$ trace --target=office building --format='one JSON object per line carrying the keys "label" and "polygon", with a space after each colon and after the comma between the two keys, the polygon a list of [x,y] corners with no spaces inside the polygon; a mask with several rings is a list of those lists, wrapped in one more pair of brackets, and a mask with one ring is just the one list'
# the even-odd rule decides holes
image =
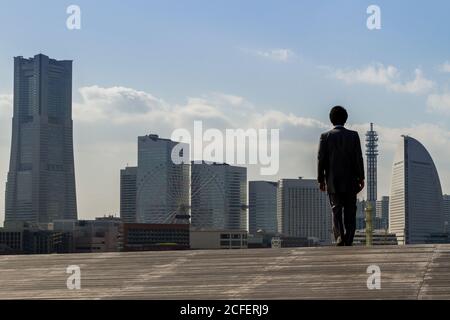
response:
{"label": "office building", "polygon": [[26,59],[19,57],[14,58],[14,110],[12,124],[12,137],[10,163],[6,186],[5,221],[51,222],[56,219],[77,219],[77,210],[74,167],[72,113],[72,61],[57,61],[39,53],[34,58]]}
{"label": "office building", "polygon": [[450,221],[450,195],[443,195],[443,203],[444,221],[444,233],[450,233],[450,227],[449,229]]}
{"label": "office building", "polygon": [[138,158],[136,196],[136,222],[141,223],[159,224],[174,223],[189,223],[189,185],[190,181],[189,166],[189,161],[178,164],[172,160],[172,151],[184,159],[189,159],[189,145],[165,139],[159,138],[157,135],[138,136]]}
{"label": "office building", "polygon": [[389,223],[389,197],[384,195],[381,199],[376,202],[376,223],[375,228],[378,229],[383,230],[388,229]]}
{"label": "office building", "polygon": [[392,173],[391,188],[391,194],[389,202],[389,231],[396,234],[399,244],[423,244],[431,234],[442,233],[444,229],[443,202],[443,198],[439,176],[434,163],[429,153],[421,143],[412,137],[404,135],[395,155]]}
{"label": "office building", "polygon": [[365,211],[366,205],[366,201],[364,200],[360,200],[358,199],[356,204],[357,208],[356,217],[356,230],[361,230],[365,229],[365,223],[366,215]]}
{"label": "office building", "polygon": [[120,219],[111,217],[107,217],[103,218],[98,218],[95,220],[55,220],[53,224],[53,231],[71,234],[72,243],[70,244],[71,252],[78,253],[103,252],[115,252],[122,251],[123,247],[123,226]]}
{"label": "office building", "polygon": [[316,179],[283,179],[279,181],[277,200],[277,216],[278,232],[284,236],[293,237],[317,238],[321,243],[330,243],[332,231],[331,222],[331,210],[328,198],[326,192],[320,192]]}
{"label": "office building", "polygon": [[137,167],[127,167],[121,170],[120,175],[120,217],[124,223],[136,223],[136,190],[137,186],[136,182],[137,176]]}
{"label": "office building", "polygon": [[71,233],[53,231],[51,227],[47,228],[34,223],[22,222],[17,223],[12,223],[5,227],[0,229],[0,254],[42,254],[65,253],[71,252]]}
{"label": "office building", "polygon": [[263,181],[249,181],[249,232],[254,235],[259,230],[269,233],[274,233],[278,231],[277,222],[277,192],[278,184],[277,182]]}
{"label": "office building", "polygon": [[231,166],[227,164],[208,163],[204,162],[200,163],[192,163],[191,172],[191,219],[192,227],[197,229],[234,230],[248,230],[247,205],[247,169],[244,167]]}

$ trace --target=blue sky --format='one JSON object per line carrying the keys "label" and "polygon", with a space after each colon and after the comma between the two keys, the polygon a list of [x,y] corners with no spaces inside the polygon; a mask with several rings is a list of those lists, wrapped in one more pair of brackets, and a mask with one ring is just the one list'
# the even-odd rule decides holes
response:
{"label": "blue sky", "polygon": [[[362,132],[369,121],[375,122],[386,141],[381,147],[384,158],[380,160],[380,193],[388,195],[390,168],[395,141],[402,132],[420,137],[435,159],[445,191],[450,192],[450,164],[447,158],[450,109],[449,80],[450,62],[449,21],[450,1],[285,1],[237,0],[209,1],[205,0],[167,1],[84,1],[78,0],[8,1],[0,0],[0,94],[3,98],[0,113],[2,128],[0,169],[3,189],[9,158],[10,120],[11,112],[7,97],[12,91],[13,55],[29,57],[41,52],[54,58],[74,60],[74,108],[78,198],[81,214],[86,217],[118,211],[118,171],[123,164],[135,162],[135,136],[153,131],[170,134],[149,121],[131,129],[117,120],[117,127],[86,119],[99,108],[98,94],[110,94],[114,97],[113,107],[123,102],[121,114],[111,112],[111,117],[126,117],[126,109],[143,96],[127,100],[131,92],[147,93],[173,107],[192,107],[191,98],[201,98],[217,109],[217,93],[241,97],[254,109],[253,118],[272,110],[285,115],[281,139],[291,146],[298,142],[300,156],[294,154],[287,156],[300,163],[281,172],[280,176],[314,176],[314,150],[318,133],[323,129],[302,126],[302,119],[313,119],[326,124],[329,106],[344,104],[351,113],[350,123]],[[366,7],[375,3],[381,8],[382,30],[369,31],[366,27]],[[72,4],[80,5],[82,15],[82,29],[71,31],[66,28],[66,8]],[[109,162],[110,166],[100,168],[111,189],[90,183],[88,177],[99,170],[101,162]],[[108,157],[117,157],[110,147],[116,141],[121,147],[119,160],[110,162]],[[98,144],[92,144],[92,135],[98,136]],[[108,105],[102,105],[102,112],[108,113]],[[96,159],[88,154],[98,149]],[[191,111],[189,119],[195,119]],[[99,167],[92,165],[97,160]]]}
{"label": "blue sky", "polygon": [[[62,59],[73,59],[75,63],[74,87],[101,83],[105,86],[120,85],[158,93],[170,100],[177,101],[187,96],[218,90],[244,96],[259,104],[276,106],[281,110],[297,110],[306,115],[320,117],[331,102],[343,101],[364,112],[355,111],[355,120],[361,121],[368,117],[375,121],[390,124],[407,124],[428,115],[421,115],[423,100],[379,91],[376,99],[368,99],[366,91],[358,87],[343,88],[337,83],[323,83],[323,74],[316,67],[322,65],[345,68],[363,66],[373,62],[396,65],[406,77],[411,76],[415,68],[421,67],[429,78],[436,73],[435,67],[447,60],[450,44],[447,40],[450,23],[446,14],[450,8],[448,1],[434,1],[430,4],[416,1],[377,1],[382,10],[382,31],[370,31],[365,27],[367,7],[372,1],[133,1],[77,1],[73,2],[44,0],[38,3],[34,1],[2,1],[5,10],[0,10],[2,48],[0,52],[0,67],[3,71],[0,80],[0,91],[11,91],[12,55],[33,56],[37,51]],[[296,54],[294,61],[288,64],[268,64],[265,60],[243,54],[243,50],[268,50],[272,48],[288,48]],[[74,2],[82,9],[82,31],[70,31],[65,28],[66,8]],[[380,111],[392,111],[393,107],[404,116],[390,118],[380,115]]]}

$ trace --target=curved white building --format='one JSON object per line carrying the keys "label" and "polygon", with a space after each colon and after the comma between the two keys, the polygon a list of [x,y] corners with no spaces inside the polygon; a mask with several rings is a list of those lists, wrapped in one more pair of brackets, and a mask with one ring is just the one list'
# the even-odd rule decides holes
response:
{"label": "curved white building", "polygon": [[442,191],[439,176],[431,156],[422,144],[414,138],[408,136],[404,136],[397,150],[394,160],[392,175],[390,204],[389,207],[389,231],[396,234],[398,239],[398,244],[418,244],[425,243],[430,234],[443,232],[443,224]]}

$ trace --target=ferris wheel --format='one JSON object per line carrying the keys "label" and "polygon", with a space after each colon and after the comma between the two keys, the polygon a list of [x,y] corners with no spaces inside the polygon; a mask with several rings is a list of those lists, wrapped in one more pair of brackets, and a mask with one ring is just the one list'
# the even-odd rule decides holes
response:
{"label": "ferris wheel", "polygon": [[[185,164],[178,165],[172,164],[168,168],[166,164],[161,164],[146,172],[137,182],[137,213],[138,221],[145,223],[168,224],[189,224],[191,221],[191,213],[192,205],[201,200],[203,201],[201,205],[206,208],[206,211],[211,211],[214,205],[214,200],[209,195],[214,195],[215,199],[225,203],[226,194],[223,179],[219,179],[217,172],[213,170],[207,170],[205,174],[199,175],[191,175],[190,166]],[[239,210],[244,211],[248,209],[247,204],[239,204]],[[202,193],[208,188],[209,197],[202,197]],[[226,219],[222,213],[222,219]],[[197,215],[202,213],[196,212]]]}
{"label": "ferris wheel", "polygon": [[188,165],[161,164],[148,171],[137,181],[137,217],[139,222],[160,224],[173,223],[189,223],[189,211],[190,207],[189,202],[189,194],[190,184],[189,169]]}

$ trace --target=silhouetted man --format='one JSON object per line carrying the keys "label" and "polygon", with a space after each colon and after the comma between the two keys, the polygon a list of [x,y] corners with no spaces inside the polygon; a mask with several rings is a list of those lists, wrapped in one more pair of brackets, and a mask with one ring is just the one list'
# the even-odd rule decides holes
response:
{"label": "silhouetted man", "polygon": [[335,128],[321,135],[318,156],[318,180],[321,191],[328,191],[333,217],[333,232],[338,246],[351,246],[353,242],[356,226],[356,208],[357,195],[364,187],[364,167],[360,139],[358,133],[354,131],[347,130],[344,126],[348,118],[347,110],[340,106],[331,108],[330,119]]}

